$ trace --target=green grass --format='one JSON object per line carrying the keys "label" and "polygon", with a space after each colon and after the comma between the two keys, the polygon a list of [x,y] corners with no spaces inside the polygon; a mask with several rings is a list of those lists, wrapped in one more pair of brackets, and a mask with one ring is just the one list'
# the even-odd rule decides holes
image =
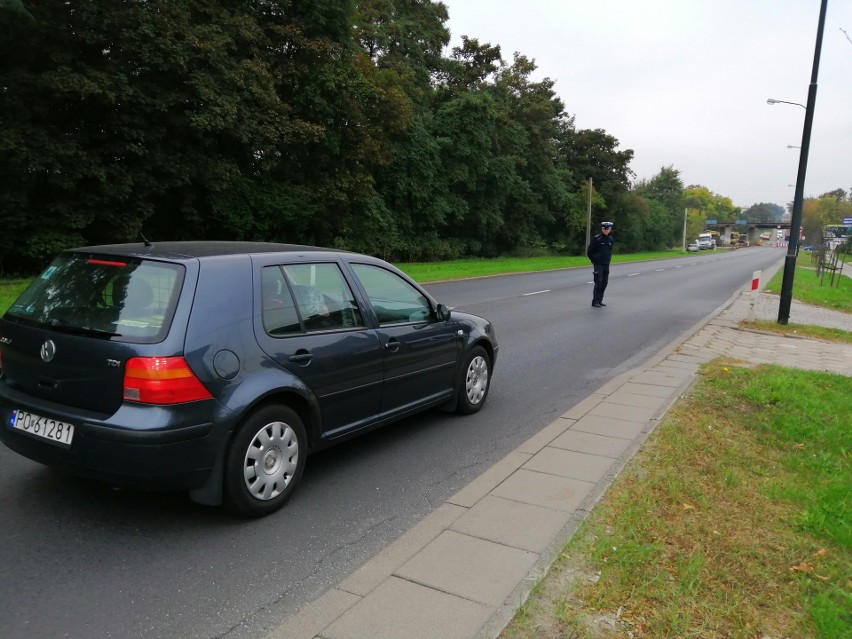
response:
{"label": "green grass", "polygon": [[[852,277],[845,275],[839,275],[835,277],[835,286],[831,286],[828,275],[821,279],[817,275],[817,271],[811,264],[810,260],[803,260],[800,255],[797,261],[793,279],[793,296],[800,301],[846,312],[852,312]],[[778,271],[766,286],[765,291],[771,293],[780,293],[783,279],[783,268]],[[852,265],[845,265],[844,273],[852,272]]]}
{"label": "green grass", "polygon": [[826,341],[830,341],[846,343],[852,343],[852,332],[839,329],[793,323],[789,323],[785,325],[780,325],[776,321],[764,320],[755,320],[741,322],[741,327],[769,332],[782,335],[818,339]]}
{"label": "green grass", "polygon": [[[721,361],[704,367],[701,381],[670,412],[577,532],[549,573],[501,637],[507,639],[670,637],[750,639],[763,636],[832,639],[852,636],[852,603],[849,568],[852,563],[849,511],[851,430],[847,420],[852,411],[852,378],[816,372],[790,370],[777,367],[743,368]],[[609,633],[599,633],[601,618],[613,624]]]}
{"label": "green grass", "polygon": [[4,313],[29,284],[30,280],[4,280],[0,279],[0,314]]}
{"label": "green grass", "polygon": [[[542,271],[590,266],[589,260],[584,256],[550,256],[548,257],[481,259],[458,260],[432,263],[396,263],[397,267],[418,282],[430,282],[513,273]],[[619,263],[676,257],[681,257],[689,254],[679,250],[657,252],[648,252],[613,256],[613,263]]]}

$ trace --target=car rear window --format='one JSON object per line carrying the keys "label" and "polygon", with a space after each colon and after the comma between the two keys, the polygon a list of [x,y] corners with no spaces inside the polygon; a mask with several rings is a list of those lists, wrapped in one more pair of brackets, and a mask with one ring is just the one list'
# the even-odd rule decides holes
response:
{"label": "car rear window", "polygon": [[184,277],[184,269],[182,265],[147,260],[119,258],[112,256],[66,254],[58,257],[31,284],[11,306],[4,317],[8,320],[46,326],[54,330],[82,334],[119,341],[139,343],[155,343],[163,340],[167,334]]}

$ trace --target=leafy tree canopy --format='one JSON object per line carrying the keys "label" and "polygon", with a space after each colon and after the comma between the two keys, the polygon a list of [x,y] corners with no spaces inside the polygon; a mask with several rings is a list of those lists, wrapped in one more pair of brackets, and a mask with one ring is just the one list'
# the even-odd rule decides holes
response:
{"label": "leafy tree canopy", "polygon": [[752,205],[744,213],[746,219],[751,222],[775,222],[780,221],[784,213],[784,208],[776,204],[762,203]]}
{"label": "leafy tree canopy", "polygon": [[251,239],[335,246],[375,254],[390,259],[422,260],[555,250],[582,252],[590,194],[594,221],[609,217],[622,229],[619,251],[679,246],[687,197],[701,198],[721,212],[731,201],[708,191],[685,194],[678,170],[666,166],[653,179],[631,186],[633,152],[604,129],[578,130],[549,78],[537,81],[535,62],[519,52],[504,60],[500,46],[466,36],[448,53],[447,5],[429,0],[192,0],[133,2],[46,2],[42,0],[0,0],[0,221],[0,272],[37,270],[57,251],[67,246],[152,239]]}

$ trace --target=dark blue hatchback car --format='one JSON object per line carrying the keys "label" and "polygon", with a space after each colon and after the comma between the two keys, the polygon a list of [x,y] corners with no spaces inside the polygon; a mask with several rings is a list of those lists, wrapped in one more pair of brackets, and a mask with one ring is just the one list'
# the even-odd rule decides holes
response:
{"label": "dark blue hatchback car", "polygon": [[224,504],[239,515],[262,516],[279,508],[298,485],[308,454],[371,429],[433,407],[473,414],[486,400],[498,347],[492,324],[476,316],[447,309],[391,264],[365,255],[306,246],[243,242],[167,242],[87,247],[63,252],[24,292],[0,320],[0,438],[10,449],[44,464],[121,486],[160,490],[188,490],[192,500],[211,505]]}

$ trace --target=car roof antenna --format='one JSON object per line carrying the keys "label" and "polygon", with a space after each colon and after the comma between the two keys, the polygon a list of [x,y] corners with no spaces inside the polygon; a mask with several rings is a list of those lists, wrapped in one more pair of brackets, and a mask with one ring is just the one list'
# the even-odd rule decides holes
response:
{"label": "car roof antenna", "polygon": [[153,246],[152,245],[152,244],[144,235],[140,230],[139,234],[142,239],[144,243],[144,246],[149,247]]}

